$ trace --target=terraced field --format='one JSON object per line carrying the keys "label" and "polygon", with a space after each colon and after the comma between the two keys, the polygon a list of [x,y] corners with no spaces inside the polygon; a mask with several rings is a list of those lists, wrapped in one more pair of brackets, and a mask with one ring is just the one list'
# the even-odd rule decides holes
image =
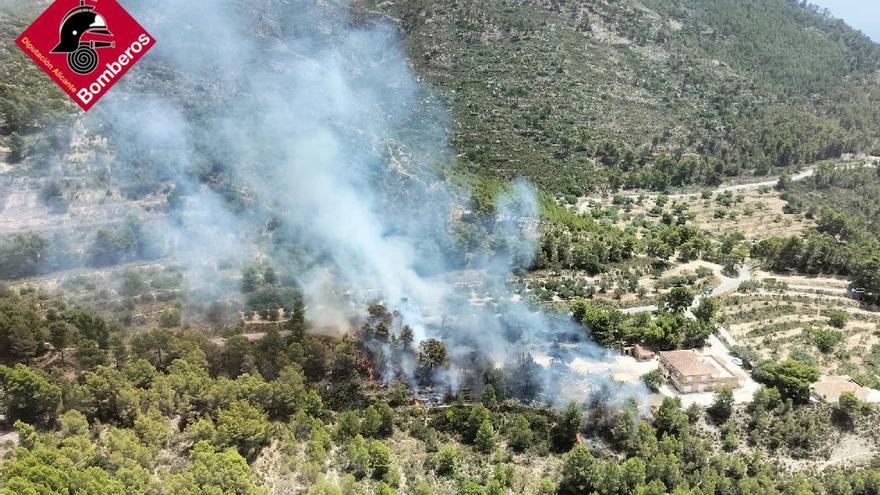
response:
{"label": "terraced field", "polygon": [[792,357],[816,363],[823,373],[850,375],[863,382],[874,383],[879,378],[876,358],[880,353],[880,308],[870,307],[851,297],[848,292],[849,282],[843,278],[829,277],[780,276],[757,272],[752,282],[722,299],[721,319],[739,344],[755,356],[776,360]]}

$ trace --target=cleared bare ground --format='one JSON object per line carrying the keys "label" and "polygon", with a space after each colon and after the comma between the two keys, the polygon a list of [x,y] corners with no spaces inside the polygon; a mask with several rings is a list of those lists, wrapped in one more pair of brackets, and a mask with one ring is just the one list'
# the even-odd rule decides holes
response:
{"label": "cleared bare ground", "polygon": [[[660,211],[672,213],[676,208],[683,208],[690,217],[690,222],[710,234],[724,234],[736,231],[742,232],[747,239],[761,240],[768,237],[790,235],[801,231],[813,225],[801,215],[786,214],[783,209],[786,204],[775,190],[765,187],[742,189],[725,196],[714,193],[708,199],[699,194],[670,196],[666,204],[660,207]],[[621,210],[616,223],[621,228],[626,227],[630,221],[641,216],[651,218],[660,216],[657,209],[657,195],[644,195],[630,198],[634,202],[628,205],[614,205],[614,197],[594,198],[580,206],[581,211],[588,211],[592,208],[616,209]]]}

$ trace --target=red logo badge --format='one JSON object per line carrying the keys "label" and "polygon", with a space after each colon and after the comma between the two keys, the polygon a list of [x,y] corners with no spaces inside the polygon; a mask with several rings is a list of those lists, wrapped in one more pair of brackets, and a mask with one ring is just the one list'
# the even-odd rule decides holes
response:
{"label": "red logo badge", "polygon": [[74,101],[87,111],[155,44],[154,38],[115,0],[57,0],[15,41]]}

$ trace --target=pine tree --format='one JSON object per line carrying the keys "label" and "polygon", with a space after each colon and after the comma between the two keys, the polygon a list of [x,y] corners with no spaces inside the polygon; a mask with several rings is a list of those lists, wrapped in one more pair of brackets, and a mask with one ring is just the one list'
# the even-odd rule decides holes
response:
{"label": "pine tree", "polygon": [[478,450],[486,454],[491,453],[495,447],[495,431],[491,422],[487,419],[482,422],[482,423],[477,431],[475,439],[475,445]]}

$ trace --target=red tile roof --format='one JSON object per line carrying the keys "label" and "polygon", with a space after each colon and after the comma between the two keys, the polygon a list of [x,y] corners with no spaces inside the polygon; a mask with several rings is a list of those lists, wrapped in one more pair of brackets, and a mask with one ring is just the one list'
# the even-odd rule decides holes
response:
{"label": "red tile roof", "polygon": [[692,351],[683,350],[679,351],[663,351],[659,353],[662,360],[664,360],[680,374],[684,376],[700,376],[705,375],[716,376],[720,374],[718,369],[714,366],[704,361],[699,355]]}

